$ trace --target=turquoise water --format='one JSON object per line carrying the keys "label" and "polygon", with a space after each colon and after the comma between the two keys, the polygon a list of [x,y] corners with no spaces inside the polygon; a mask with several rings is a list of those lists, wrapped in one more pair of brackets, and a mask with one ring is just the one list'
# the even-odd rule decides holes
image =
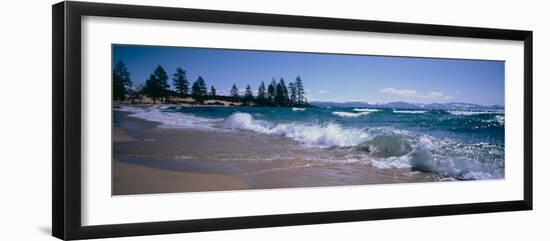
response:
{"label": "turquoise water", "polygon": [[434,173],[446,177],[463,180],[470,179],[504,179],[504,110],[462,111],[373,109],[361,108],[279,108],[257,107],[156,107],[143,108],[126,107],[126,111],[134,112],[132,116],[162,123],[159,127],[201,129],[211,131],[243,131],[256,133],[260,135],[277,135],[291,139],[305,148],[317,148],[345,150],[350,152],[349,161],[368,160],[369,164],[379,168],[395,168]]}

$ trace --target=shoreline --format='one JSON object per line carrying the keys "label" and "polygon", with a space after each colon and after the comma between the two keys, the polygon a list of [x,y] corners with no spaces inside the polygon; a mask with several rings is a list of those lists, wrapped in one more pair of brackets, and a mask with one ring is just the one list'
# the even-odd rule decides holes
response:
{"label": "shoreline", "polygon": [[218,191],[233,190],[338,186],[376,184],[408,183],[440,181],[437,176],[427,173],[412,172],[408,170],[380,169],[367,164],[345,162],[350,150],[306,148],[291,139],[281,136],[264,135],[252,132],[221,132],[201,130],[158,128],[159,123],[130,117],[130,113],[116,110],[113,112],[116,125],[113,125],[113,195],[157,193],[182,192]]}
{"label": "shoreline", "polygon": [[163,193],[188,192],[209,191],[238,190],[249,189],[249,186],[243,181],[237,178],[225,175],[196,173],[188,172],[174,171],[152,168],[136,164],[127,163],[114,158],[112,163],[113,172],[112,195],[148,194]]}
{"label": "shoreline", "polygon": [[[164,103],[151,103],[129,104],[125,103],[123,104],[117,103],[113,103],[112,107],[114,111],[115,110],[122,107],[155,107],[159,106],[166,107],[228,107],[228,108],[232,107],[236,107],[245,106],[243,105],[223,105],[203,104],[196,104],[180,103],[176,104],[172,103],[168,104]],[[250,107],[255,107],[255,105],[247,105]],[[262,106],[256,106],[259,107],[264,107]]]}
{"label": "shoreline", "polygon": [[[238,178],[227,175],[198,173],[177,171],[148,167],[148,166],[124,162],[116,158],[114,153],[112,160],[112,184],[111,195],[147,194],[185,192],[210,191],[237,190],[249,189],[249,187],[245,182]],[[139,141],[139,140],[127,134],[123,129],[113,126],[113,144],[125,142]]]}
{"label": "shoreline", "polygon": [[242,107],[275,108],[320,108],[316,106],[278,106],[258,105],[246,105],[242,104],[236,105],[227,105],[205,104],[196,104],[180,103],[176,104],[172,103],[166,104],[168,103],[151,103],[131,104],[123,103],[125,104],[113,103],[112,106],[113,110],[123,107],[159,107],[157,106],[166,107],[214,107],[218,108],[222,107],[227,108],[238,107]]}
{"label": "shoreline", "polygon": [[182,97],[172,98],[169,102],[162,101],[154,102],[148,98],[144,101],[135,102],[121,101],[113,101],[112,106],[113,108],[117,108],[121,106],[146,107],[158,106],[179,107],[243,107],[247,106],[252,107],[270,107],[291,108],[295,107],[300,108],[316,108],[316,106],[309,104],[292,104],[283,106],[254,102],[239,101],[219,99],[208,99],[201,102],[196,101],[190,97],[180,98]]}

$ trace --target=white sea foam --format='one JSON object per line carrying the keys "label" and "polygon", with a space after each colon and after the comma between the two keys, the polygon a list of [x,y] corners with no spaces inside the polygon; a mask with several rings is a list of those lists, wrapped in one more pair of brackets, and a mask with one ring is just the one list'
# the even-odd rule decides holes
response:
{"label": "white sea foam", "polygon": [[[185,128],[215,130],[223,131],[224,129],[245,130],[270,135],[284,136],[311,147],[354,147],[365,155],[364,159],[360,158],[356,159],[379,168],[399,168],[438,173],[445,176],[461,179],[488,179],[503,178],[503,171],[491,164],[483,163],[478,160],[484,155],[488,155],[488,159],[494,159],[503,150],[496,146],[483,143],[464,144],[447,138],[438,138],[426,135],[415,134],[411,132],[388,127],[381,127],[360,129],[356,128],[346,128],[336,123],[310,124],[293,122],[289,123],[275,123],[256,119],[248,113],[234,113],[225,120],[221,119],[205,118],[155,107],[120,107],[119,111],[131,112],[130,116],[160,123],[159,128]],[[363,112],[357,113],[343,112],[345,117],[359,115],[365,115],[372,112]],[[494,121],[504,121],[504,115],[496,115]]]}
{"label": "white sea foam", "polygon": [[385,169],[396,168],[400,168],[404,169],[407,168],[411,168],[410,157],[406,155],[405,156],[395,157],[390,157],[385,159],[379,160],[381,159],[375,159],[371,161],[372,165],[378,168]]}
{"label": "white sea foam", "polygon": [[461,111],[455,110],[457,111],[447,111],[449,114],[454,115],[468,116],[475,115],[492,114],[502,114],[501,112],[497,111]]}
{"label": "white sea foam", "polygon": [[135,113],[145,111],[147,109],[149,109],[153,107],[148,108],[144,107],[124,106],[122,106],[118,108],[113,109],[115,110],[125,112],[130,112]]}
{"label": "white sea foam", "polygon": [[368,137],[362,130],[349,128],[344,128],[337,124],[331,123],[321,125],[317,124],[285,123],[273,124],[269,122],[254,119],[249,113],[235,113],[226,120],[225,127],[233,129],[247,130],[270,135],[278,135],[287,137],[309,146],[326,147],[343,147],[356,146]]}
{"label": "white sea foam", "polygon": [[423,110],[393,110],[393,113],[408,114],[423,114],[428,112],[424,110]]}
{"label": "white sea foam", "polygon": [[481,120],[482,122],[490,124],[489,126],[493,125],[497,126],[500,125],[500,126],[504,125],[505,119],[506,118],[502,115],[495,115],[493,118],[489,119]]}
{"label": "white sea foam", "polygon": [[294,107],[293,106],[292,111],[305,111],[306,109],[307,108],[302,108]]}
{"label": "white sea foam", "polygon": [[212,126],[222,120],[220,119],[211,119],[198,117],[190,114],[186,114],[178,112],[166,112],[161,109],[162,108],[152,107],[143,108],[139,107],[123,107],[118,110],[133,113],[128,116],[134,117],[146,120],[160,123],[159,128],[174,128],[197,129],[209,129],[211,130],[216,129]]}
{"label": "white sea foam", "polygon": [[373,112],[382,111],[379,109],[363,108],[362,108],[354,108],[353,111],[360,112]]}
{"label": "white sea foam", "polygon": [[505,117],[502,115],[498,115],[494,117],[496,118],[495,119],[499,124],[504,125]]}
{"label": "white sea foam", "polygon": [[358,112],[360,113],[348,112],[336,111],[331,113],[334,115],[336,115],[342,117],[358,117],[367,115],[371,113],[372,112]]}
{"label": "white sea foam", "polygon": [[[456,147],[458,143],[448,140],[437,139],[433,137],[421,136],[414,145],[413,151],[402,156],[392,157],[381,159],[376,159],[372,161],[373,165],[379,168],[409,168],[421,171],[438,173],[445,176],[462,179],[497,179],[503,177],[498,167],[488,164],[482,164],[479,160],[463,157],[457,154],[462,150]],[[477,147],[483,148],[487,146],[480,144],[474,144],[467,147],[471,151]],[[481,153],[476,153],[478,158]]]}

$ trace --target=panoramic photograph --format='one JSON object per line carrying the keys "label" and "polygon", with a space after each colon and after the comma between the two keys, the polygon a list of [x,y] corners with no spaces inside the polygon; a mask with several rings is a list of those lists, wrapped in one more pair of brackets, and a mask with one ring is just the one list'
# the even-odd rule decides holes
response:
{"label": "panoramic photograph", "polygon": [[505,157],[504,61],[295,52],[112,44],[112,195],[244,190],[284,188],[302,188],[359,185],[491,180],[505,178]]}

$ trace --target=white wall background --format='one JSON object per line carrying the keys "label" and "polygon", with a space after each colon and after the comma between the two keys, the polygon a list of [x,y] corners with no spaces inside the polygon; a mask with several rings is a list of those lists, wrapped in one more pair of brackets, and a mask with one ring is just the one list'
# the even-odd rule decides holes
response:
{"label": "white wall background", "polygon": [[[427,0],[389,0],[373,2],[344,0],[334,1],[305,1],[281,0],[273,1],[235,0],[230,1],[200,0],[112,0],[108,2],[166,5],[195,8],[335,17],[455,25],[534,30],[534,178],[534,211],[380,221],[228,231],[122,238],[116,240],[286,240],[333,240],[337,239],[360,240],[548,240],[550,233],[548,226],[550,215],[550,174],[550,162],[547,158],[546,147],[547,137],[550,133],[550,116],[545,103],[550,103],[549,88],[550,73],[547,60],[550,54],[550,23],[548,15],[550,10],[545,1],[481,1],[471,0],[449,1]],[[28,0],[6,2],[0,9],[0,108],[1,112],[0,125],[0,240],[55,240],[50,235],[51,225],[51,6],[56,1]]]}

